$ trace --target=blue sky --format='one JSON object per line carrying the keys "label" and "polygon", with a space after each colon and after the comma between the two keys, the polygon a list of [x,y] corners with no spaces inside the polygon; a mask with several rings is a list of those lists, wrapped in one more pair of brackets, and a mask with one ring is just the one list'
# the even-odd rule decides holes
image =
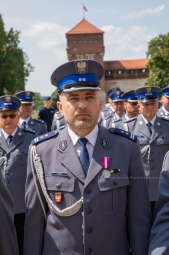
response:
{"label": "blue sky", "polygon": [[11,27],[21,32],[20,37],[21,42],[20,45],[29,57],[29,61],[34,66],[34,71],[29,77],[25,89],[40,93],[44,96],[50,95],[55,89],[50,82],[50,77],[55,68],[67,61],[66,50],[66,42],[65,33],[75,26],[83,17],[82,5],[84,4],[87,8],[86,19],[93,24],[104,31],[105,56],[104,60],[131,59],[145,58],[149,40],[160,34],[169,33],[169,0],[127,0],[129,1],[121,0],[116,1],[112,0],[99,1],[97,0],[45,0],[31,0],[27,1],[23,0],[0,0],[0,10],[7,30]]}

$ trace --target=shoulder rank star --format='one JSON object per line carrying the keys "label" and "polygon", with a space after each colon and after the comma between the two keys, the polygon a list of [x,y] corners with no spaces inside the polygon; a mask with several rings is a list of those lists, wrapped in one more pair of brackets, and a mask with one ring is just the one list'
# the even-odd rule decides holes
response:
{"label": "shoulder rank star", "polygon": [[62,201],[62,193],[60,192],[56,192],[54,196],[56,203],[61,203]]}

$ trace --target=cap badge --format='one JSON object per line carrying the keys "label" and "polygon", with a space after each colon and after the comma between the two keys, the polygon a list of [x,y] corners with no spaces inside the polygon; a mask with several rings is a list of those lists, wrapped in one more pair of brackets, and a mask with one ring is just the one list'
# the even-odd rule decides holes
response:
{"label": "cap badge", "polygon": [[148,94],[152,92],[151,88],[147,88],[146,90]]}
{"label": "cap badge", "polygon": [[30,92],[28,92],[30,91],[26,92],[26,96],[29,97],[30,96]]}
{"label": "cap badge", "polygon": [[76,63],[77,73],[82,74],[83,73],[87,73],[87,62],[85,61],[80,61]]}
{"label": "cap badge", "polygon": [[9,96],[6,97],[6,102],[10,102],[11,97]]}

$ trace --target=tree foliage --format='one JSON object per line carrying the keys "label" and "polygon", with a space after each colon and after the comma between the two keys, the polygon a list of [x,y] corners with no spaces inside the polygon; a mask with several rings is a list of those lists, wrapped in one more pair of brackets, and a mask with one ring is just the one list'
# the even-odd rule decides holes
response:
{"label": "tree foliage", "polygon": [[169,33],[163,35],[162,34],[157,37],[156,37],[150,41],[148,46],[147,57],[150,58],[148,65],[147,64],[149,71],[149,77],[147,80],[146,85],[156,85],[160,87],[164,87],[168,85],[169,85]]}
{"label": "tree foliage", "polygon": [[0,17],[0,95],[3,95],[4,93],[13,94],[17,91],[22,90],[24,90],[25,86],[25,84],[30,73],[33,69],[31,65],[28,61],[28,57],[27,56],[19,46],[20,41],[19,40],[19,35],[20,33],[12,28],[7,32],[6,32],[4,28],[4,24],[1,14]]}
{"label": "tree foliage", "polygon": [[59,101],[59,98],[58,91],[56,90],[52,93],[51,98],[53,102],[52,105],[55,109],[55,110],[59,110],[57,108],[57,101]]}
{"label": "tree foliage", "polygon": [[41,107],[42,109],[43,105],[43,100],[40,94],[41,93],[35,93],[33,99],[34,103],[34,107],[33,107],[35,112],[38,112]]}

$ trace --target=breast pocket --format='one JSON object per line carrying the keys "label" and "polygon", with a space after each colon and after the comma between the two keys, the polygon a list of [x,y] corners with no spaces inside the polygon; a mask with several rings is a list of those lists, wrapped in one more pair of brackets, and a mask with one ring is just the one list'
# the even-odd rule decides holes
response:
{"label": "breast pocket", "polygon": [[75,203],[78,198],[76,198],[75,189],[75,180],[74,178],[69,176],[65,177],[57,176],[45,176],[46,186],[48,193],[54,204],[60,209],[64,209],[70,206]]}
{"label": "breast pocket", "polygon": [[161,136],[158,137],[156,141],[157,146],[158,145],[169,144],[169,137],[161,135]]}
{"label": "breast pocket", "polygon": [[102,205],[104,209],[105,207],[105,211],[109,212],[113,212],[113,214],[125,214],[126,210],[127,200],[127,188],[129,184],[129,181],[128,176],[120,174],[112,174],[109,178],[105,178],[104,170],[102,174],[99,178],[98,182],[98,186],[99,188],[102,201]]}

